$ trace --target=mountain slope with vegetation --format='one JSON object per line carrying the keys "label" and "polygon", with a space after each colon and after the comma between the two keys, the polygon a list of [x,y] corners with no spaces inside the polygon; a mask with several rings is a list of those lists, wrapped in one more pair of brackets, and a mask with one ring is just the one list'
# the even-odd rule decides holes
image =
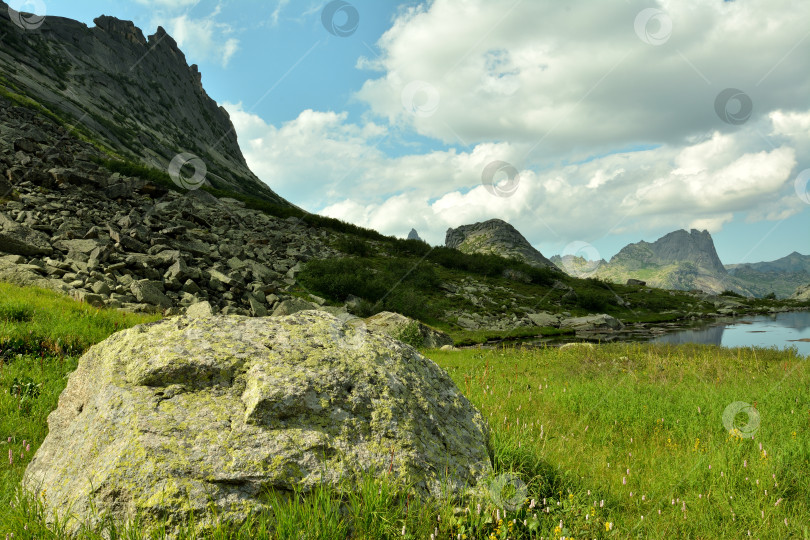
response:
{"label": "mountain slope with vegetation", "polygon": [[106,16],[97,17],[92,28],[71,19],[48,16],[36,30],[23,30],[9,20],[7,4],[0,1],[0,33],[3,45],[0,49],[0,85],[4,94],[32,100],[46,111],[111,153],[141,164],[165,170],[178,154],[194,155],[201,160],[207,171],[206,180],[211,187],[253,196],[280,205],[290,205],[253,174],[248,167],[239,147],[235,130],[226,111],[206,94],[196,65],[189,66],[173,38],[161,27],[147,39],[133,23]]}

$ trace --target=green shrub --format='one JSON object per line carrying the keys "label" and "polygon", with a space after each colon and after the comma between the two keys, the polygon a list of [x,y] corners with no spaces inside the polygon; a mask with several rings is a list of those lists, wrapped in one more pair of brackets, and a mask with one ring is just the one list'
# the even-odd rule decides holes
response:
{"label": "green shrub", "polygon": [[725,296],[732,297],[743,298],[745,297],[741,294],[731,290],[725,290],[719,294],[721,295],[719,296]]}
{"label": "green shrub", "polygon": [[364,240],[355,236],[342,236],[336,243],[336,248],[342,252],[351,255],[366,257],[370,256],[374,251],[367,241]]}
{"label": "green shrub", "polygon": [[424,340],[420,330],[420,325],[416,322],[412,322],[401,329],[396,338],[400,341],[413,347],[418,348],[423,346]]}

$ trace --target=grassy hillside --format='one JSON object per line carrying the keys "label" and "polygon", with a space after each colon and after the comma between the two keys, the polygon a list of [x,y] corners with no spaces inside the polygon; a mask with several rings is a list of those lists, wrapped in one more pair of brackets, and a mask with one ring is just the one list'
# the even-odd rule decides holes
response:
{"label": "grassy hillside", "polygon": [[[705,346],[658,346],[627,344],[565,349],[426,351],[427,355],[448,371],[457,384],[491,422],[496,476],[478,495],[439,503],[415,499],[405,486],[392,485],[384,478],[367,478],[359,489],[326,489],[289,499],[272,493],[273,512],[253,517],[240,527],[221,526],[213,538],[430,538],[556,538],[563,537],[612,538],[700,538],[752,536],[763,538],[809,537],[810,528],[810,425],[807,414],[810,397],[810,374],[805,357],[770,349],[721,349]],[[63,538],[57,526],[46,524],[36,503],[16,491],[25,468],[47,433],[46,420],[78,359],[75,355],[62,356],[49,348],[21,349],[0,360],[0,508],[0,535],[14,533],[15,538]],[[45,321],[37,331],[50,342],[77,343],[75,353],[120,326],[152,320],[92,309],[46,292],[5,288],[0,296],[0,343],[19,339],[20,313],[33,311]],[[109,522],[100,529],[83,531],[81,538],[143,538],[138,525]],[[744,413],[723,424],[725,407],[738,400],[755,405],[761,421],[746,439],[740,436],[749,420]]]}

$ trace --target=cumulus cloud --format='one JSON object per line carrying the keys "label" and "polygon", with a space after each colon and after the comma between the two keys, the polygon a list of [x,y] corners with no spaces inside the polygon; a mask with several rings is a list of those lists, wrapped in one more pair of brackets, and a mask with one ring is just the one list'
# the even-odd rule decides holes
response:
{"label": "cumulus cloud", "polygon": [[222,5],[218,4],[212,12],[203,17],[193,16],[190,11],[199,4],[199,0],[135,0],[139,3],[154,8],[151,21],[155,25],[162,25],[178,44],[189,56],[197,61],[204,60],[212,60],[226,67],[239,49],[239,38],[233,37],[235,30],[231,25],[218,20],[222,10]]}
{"label": "cumulus cloud", "polygon": [[194,57],[214,59],[226,68],[232,56],[239,50],[239,40],[229,36],[234,31],[229,25],[217,22],[214,14],[205,18],[196,19],[184,14],[171,18],[167,24],[167,31],[177,42],[179,46],[189,51]]}
{"label": "cumulus cloud", "polygon": [[[645,141],[677,143],[699,131],[734,130],[715,114],[715,98],[722,89],[735,86],[748,94],[754,103],[753,120],[777,108],[805,107],[810,81],[806,75],[806,58],[810,57],[810,40],[805,40],[810,6],[785,0],[732,2],[694,0],[660,1],[660,9],[672,25],[671,37],[659,46],[647,44],[634,31],[634,21],[647,2],[610,3],[575,0],[568,2],[516,2],[510,0],[438,0],[427,6],[414,7],[400,16],[380,40],[381,57],[361,60],[362,67],[380,69],[384,75],[366,82],[358,94],[378,116],[446,142],[521,141],[536,145],[532,156],[539,160],[578,148],[587,153]],[[443,98],[434,114],[427,118],[408,115],[401,105],[402,91],[413,81],[426,81]]]}
{"label": "cumulus cloud", "polygon": [[[373,228],[387,234],[403,235],[413,226],[431,243],[443,243],[446,228],[496,217],[510,221],[536,243],[591,240],[611,230],[616,233],[659,227],[700,227],[716,231],[736,213],[779,201],[791,188],[797,161],[794,149],[786,145],[760,150],[760,131],[770,129],[763,124],[733,134],[713,133],[702,140],[681,146],[663,145],[649,149],[615,153],[578,163],[541,171],[519,170],[517,190],[509,197],[496,196],[482,184],[482,170],[495,159],[513,160],[526,150],[524,145],[482,143],[466,152],[451,150],[391,157],[377,147],[386,135],[384,126],[373,123],[358,125],[348,122],[346,113],[307,111],[278,128],[243,110],[240,104],[225,104],[239,133],[243,150],[250,167],[276,190],[310,210]],[[780,219],[802,210],[798,204],[779,211]],[[761,218],[772,219],[778,215],[771,211]]]}
{"label": "cumulus cloud", "polygon": [[[751,221],[784,219],[807,208],[794,194],[793,181],[798,170],[810,167],[810,118],[806,98],[810,90],[807,62],[810,46],[806,28],[810,5],[787,0],[732,2],[658,1],[659,14],[672,25],[649,26],[637,34],[637,18],[649,2],[597,3],[581,0],[566,2],[515,2],[511,0],[437,0],[403,10],[378,42],[379,58],[361,58],[357,68],[379,70],[354,96],[369,108],[359,120],[342,111],[302,111],[296,119],[274,127],[237,104],[225,104],[236,126],[248,165],[279,193],[308,209],[403,237],[412,226],[430,243],[443,243],[446,228],[497,217],[510,221],[537,246],[600,239],[603,235],[691,227],[717,231],[738,216]],[[497,197],[483,184],[482,171],[495,159],[513,164],[519,173],[517,189],[510,197]],[[402,156],[399,135],[415,133],[441,143]],[[725,88],[739,88],[745,96],[723,101],[717,98]],[[391,156],[391,144],[401,152]]]}

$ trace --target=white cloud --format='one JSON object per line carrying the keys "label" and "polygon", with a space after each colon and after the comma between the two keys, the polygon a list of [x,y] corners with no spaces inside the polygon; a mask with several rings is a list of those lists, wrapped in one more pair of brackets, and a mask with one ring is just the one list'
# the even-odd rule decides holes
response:
{"label": "white cloud", "polygon": [[[360,121],[343,112],[307,110],[280,126],[270,125],[238,104],[225,104],[235,124],[249,166],[282,195],[311,210],[401,236],[413,227],[431,243],[443,243],[446,228],[497,217],[510,221],[536,245],[599,240],[603,235],[691,227],[716,231],[734,219],[780,220],[807,209],[792,191],[795,172],[810,167],[810,114],[808,110],[810,39],[805,40],[810,4],[788,0],[721,2],[659,0],[658,5],[674,22],[671,38],[657,47],[644,42],[634,33],[634,18],[649,2],[603,3],[574,0],[567,2],[516,2],[512,0],[437,0],[402,11],[378,43],[380,59],[359,59],[358,68],[380,70],[381,75],[366,82],[355,96],[371,109]],[[511,163],[521,171],[518,191],[510,197],[494,197],[482,184],[482,170],[495,159]],[[752,98],[752,115],[742,126],[725,123],[715,111],[716,96],[726,87],[740,88]],[[390,157],[390,148],[406,148],[399,137],[415,133],[446,142],[450,147]],[[417,80],[420,92],[407,93]]]}
{"label": "white cloud", "polygon": [[215,18],[218,13],[217,11],[205,18],[196,19],[184,14],[171,18],[167,24],[167,32],[177,41],[178,45],[189,53],[192,57],[214,59],[220,63],[223,67],[227,67],[228,63],[239,47],[239,40],[235,38],[227,38],[233,31],[229,25],[217,22]]}
{"label": "white cloud", "polygon": [[[495,197],[482,185],[481,170],[494,159],[516,160],[526,145],[483,143],[466,152],[450,150],[390,158],[377,145],[386,136],[384,127],[374,123],[358,125],[347,122],[347,113],[304,111],[294,120],[277,128],[242,110],[241,105],[225,104],[237,129],[245,156],[252,169],[278,192],[306,208],[390,234],[403,235],[413,226],[431,243],[443,243],[446,228],[497,217],[510,221],[534,243],[591,241],[609,232],[641,231],[652,227],[679,228],[687,226],[717,230],[737,213],[778,203],[792,187],[792,172],[797,166],[795,150],[785,145],[762,151],[760,133],[770,130],[763,122],[733,134],[716,132],[699,141],[681,146],[665,145],[648,150],[610,154],[590,161],[538,171],[520,170],[518,190],[510,197]],[[802,210],[799,204],[766,211],[759,219],[780,219]]]}
{"label": "white cloud", "polygon": [[[696,131],[731,130],[714,112],[714,97],[725,87],[742,88],[754,101],[753,121],[777,107],[805,107],[810,85],[806,72],[810,40],[805,41],[810,4],[779,0],[750,0],[743,2],[688,0],[658,2],[674,23],[671,39],[659,47],[646,44],[634,33],[634,18],[648,2],[613,3],[578,0],[563,2],[515,2],[511,0],[437,0],[426,7],[413,8],[400,16],[380,40],[381,58],[361,61],[362,66],[381,69],[383,76],[366,82],[358,94],[379,115],[393,124],[411,127],[425,135],[456,144],[459,138],[469,144],[493,140],[534,143],[542,139],[534,154],[540,160],[578,147],[592,153],[646,141],[678,143]],[[442,99],[436,113],[427,119],[408,115],[400,103],[401,91],[415,79],[433,84]]]}
{"label": "white cloud", "polygon": [[193,61],[212,60],[226,67],[239,48],[240,40],[232,36],[236,32],[232,26],[219,20],[222,10],[222,4],[217,4],[213,11],[203,17],[192,16],[191,11],[200,4],[200,0],[135,0],[140,4],[151,7],[152,11],[151,23],[155,26],[159,25],[164,26],[168,34],[174,38],[178,45]]}

